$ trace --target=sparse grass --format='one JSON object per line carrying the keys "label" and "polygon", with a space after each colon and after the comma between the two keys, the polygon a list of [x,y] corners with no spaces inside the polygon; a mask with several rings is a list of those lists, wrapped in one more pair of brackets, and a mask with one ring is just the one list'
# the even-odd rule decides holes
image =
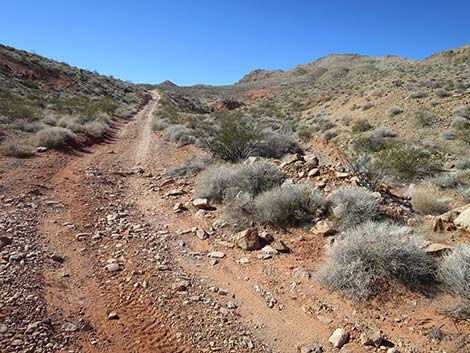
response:
{"label": "sparse grass", "polygon": [[420,213],[426,215],[439,215],[448,211],[449,210],[449,206],[448,202],[443,200],[439,199],[435,191],[429,188],[422,187],[422,188],[415,190],[411,193],[411,202],[414,209]]}
{"label": "sparse grass", "polygon": [[436,176],[430,181],[435,185],[442,189],[453,189],[457,188],[462,185],[461,181],[462,177],[460,174],[456,173],[451,174],[447,173]]}
{"label": "sparse grass", "polygon": [[461,299],[451,303],[442,308],[441,308],[440,312],[450,318],[456,320],[470,320],[470,300]]}
{"label": "sparse grass", "polygon": [[417,123],[418,126],[423,127],[427,127],[432,126],[435,120],[435,115],[427,111],[422,110],[418,110],[415,115],[415,119]]}
{"label": "sparse grass", "polygon": [[255,219],[261,223],[277,225],[296,225],[308,223],[312,221],[322,213],[326,204],[322,194],[319,191],[313,190],[307,184],[286,184],[272,189],[262,193],[254,199]]}
{"label": "sparse grass", "polygon": [[409,228],[387,223],[368,222],[349,230],[328,250],[329,261],[322,266],[317,276],[323,286],[331,290],[335,290],[351,299],[358,301],[368,299],[382,291],[384,284],[388,282],[399,283],[414,289],[429,285],[434,282],[436,271],[436,266],[433,259],[423,251],[424,241]]}
{"label": "sparse grass", "polygon": [[452,253],[446,256],[439,269],[439,278],[446,286],[449,291],[467,300],[470,300],[470,243],[463,243],[454,249]]}
{"label": "sparse grass", "polygon": [[76,136],[73,132],[68,129],[60,127],[50,127],[37,132],[34,138],[35,142],[37,146],[43,146],[49,148],[60,148],[68,146],[72,144],[76,141]]}
{"label": "sparse grass", "polygon": [[195,192],[197,197],[206,198],[220,203],[228,193],[235,195],[240,192],[245,192],[253,196],[277,186],[281,185],[285,178],[284,174],[271,164],[262,162],[251,164],[240,164],[230,165],[224,164],[211,166],[201,173],[198,179]]}
{"label": "sparse grass", "polygon": [[30,157],[34,154],[33,151],[33,147],[26,141],[18,140],[8,140],[4,142],[0,145],[0,154],[7,156],[15,157],[20,158],[26,158]]}
{"label": "sparse grass", "polygon": [[208,167],[212,162],[211,160],[204,158],[198,158],[193,161],[171,170],[166,173],[166,175],[173,176],[187,176],[194,175],[202,171]]}
{"label": "sparse grass", "polygon": [[359,224],[366,221],[375,219],[378,215],[378,205],[381,203],[382,199],[366,189],[364,188],[343,186],[338,188],[331,193],[331,198],[333,210],[333,214],[335,215],[335,221],[341,228],[345,229]]}

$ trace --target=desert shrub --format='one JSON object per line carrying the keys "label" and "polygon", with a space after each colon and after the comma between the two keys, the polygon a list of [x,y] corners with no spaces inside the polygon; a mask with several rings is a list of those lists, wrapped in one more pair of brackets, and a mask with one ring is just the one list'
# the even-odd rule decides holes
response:
{"label": "desert shrub", "polygon": [[413,209],[422,214],[427,215],[439,215],[448,211],[449,210],[449,206],[447,201],[438,198],[435,191],[429,188],[421,188],[412,191],[411,194],[411,202]]}
{"label": "desert shrub", "polygon": [[415,115],[415,119],[418,125],[422,127],[427,127],[432,126],[435,120],[435,116],[431,113],[427,111],[425,111],[419,110],[421,111],[417,111]]}
{"label": "desert shrub", "polygon": [[440,312],[450,318],[456,320],[470,320],[470,300],[462,299],[454,302],[448,303],[445,307],[440,309]]}
{"label": "desert shrub", "polygon": [[92,138],[98,139],[103,137],[110,132],[110,126],[104,121],[90,121],[92,122],[88,122],[83,125],[82,130],[86,135]]}
{"label": "desert shrub", "polygon": [[355,133],[364,132],[369,130],[372,129],[372,126],[367,119],[358,119],[360,120],[356,120],[352,125],[352,132]]}
{"label": "desert shrub", "polygon": [[337,291],[354,300],[365,300],[379,293],[386,282],[400,283],[411,288],[417,288],[430,284],[435,280],[436,266],[432,258],[423,251],[424,241],[409,228],[389,223],[366,222],[359,226],[348,230],[334,244],[327,252],[330,260],[320,268],[317,277],[322,285],[328,289]]}
{"label": "desert shrub", "polygon": [[318,191],[314,190],[307,184],[285,184],[262,193],[254,199],[255,218],[258,222],[263,223],[277,225],[297,225],[311,222],[314,219],[322,212],[325,205],[326,204],[322,194]]}
{"label": "desert shrub", "polygon": [[320,115],[316,117],[312,124],[312,129],[317,132],[324,132],[328,130],[332,129],[336,127],[335,123]]}
{"label": "desert shrub", "polygon": [[194,175],[198,173],[207,168],[207,166],[211,164],[211,160],[204,158],[199,158],[192,161],[181,166],[171,170],[166,173],[166,175],[173,176],[185,176]]}
{"label": "desert shrub", "polygon": [[445,98],[450,96],[450,94],[447,90],[443,89],[438,89],[435,91],[435,95],[439,98]]}
{"label": "desert shrub", "polygon": [[448,290],[455,294],[460,296],[465,299],[470,300],[470,243],[462,243],[452,251],[452,253],[446,256],[439,269],[439,279],[447,286]]}
{"label": "desert shrub", "polygon": [[441,170],[442,162],[438,157],[428,151],[417,146],[409,145],[397,145],[388,145],[380,151],[376,153],[376,157],[386,172],[393,177],[402,180],[407,181],[432,175]]}
{"label": "desert shrub", "polygon": [[427,96],[428,95],[424,92],[420,91],[415,91],[417,92],[412,92],[409,96],[409,98],[416,99],[423,98]]}
{"label": "desert shrub", "polygon": [[214,157],[219,158],[225,161],[235,162],[246,158],[253,154],[256,149],[256,144],[261,138],[261,133],[258,127],[251,121],[243,116],[238,112],[235,113],[230,112],[218,115],[217,124],[208,124],[201,126],[197,129],[197,135],[203,148],[207,149]]}
{"label": "desert shrub", "polygon": [[382,200],[381,197],[378,197],[371,192],[364,188],[358,187],[354,187],[342,186],[333,191],[331,195],[332,206],[335,217],[335,222],[343,228],[346,228],[357,225],[363,222],[376,218],[378,214],[378,207]]}
{"label": "desert shrub", "polygon": [[255,142],[253,152],[250,154],[262,157],[271,158],[281,158],[287,154],[299,153],[303,154],[303,150],[295,139],[290,135],[271,132],[267,132],[269,133],[264,133],[262,137],[260,135],[260,140]]}
{"label": "desert shrub", "polygon": [[370,102],[366,102],[362,107],[361,109],[363,110],[361,111],[365,111],[370,109],[375,106],[374,105],[374,104]]}
{"label": "desert shrub", "polygon": [[392,138],[397,136],[397,133],[393,132],[393,131],[386,127],[378,127],[376,128],[370,132],[373,135],[382,137],[387,138],[387,137]]}
{"label": "desert shrub", "polygon": [[7,156],[22,158],[26,158],[34,155],[32,146],[26,141],[16,140],[7,140],[0,145],[0,154]]}
{"label": "desert shrub", "polygon": [[307,127],[302,127],[298,129],[297,133],[300,139],[305,141],[306,140],[310,139],[312,137],[313,133],[312,129],[311,129]]}
{"label": "desert shrub", "polygon": [[13,125],[14,129],[30,133],[34,133],[46,127],[47,126],[43,123],[39,121],[35,121],[31,122],[21,119],[15,121]]}
{"label": "desert shrub", "polygon": [[337,132],[336,131],[328,130],[322,133],[322,138],[327,141],[329,141],[337,136]]}
{"label": "desert shrub", "polygon": [[370,93],[371,96],[379,97],[383,97],[387,93],[387,89],[383,87],[381,87],[373,89]]}
{"label": "desert shrub", "polygon": [[58,148],[73,144],[76,140],[76,136],[73,132],[66,128],[58,127],[50,127],[37,132],[34,138],[36,145],[51,148]]}
{"label": "desert shrub", "polygon": [[455,164],[455,166],[457,169],[464,170],[470,169],[470,157],[469,157],[458,160]]}
{"label": "desert shrub", "polygon": [[458,117],[467,118],[465,119],[470,119],[470,105],[462,105],[457,107],[453,110],[453,114]]}
{"label": "desert shrub", "polygon": [[387,115],[391,116],[395,116],[402,113],[403,111],[403,109],[397,106],[391,106],[387,111]]}
{"label": "desert shrub", "polygon": [[356,175],[361,176],[362,181],[365,183],[364,185],[373,190],[377,189],[380,184],[384,178],[384,171],[382,166],[373,155],[373,154],[361,152],[359,153],[351,152],[345,159],[349,169]]}
{"label": "desert shrub", "polygon": [[155,131],[160,131],[165,129],[170,125],[167,121],[159,119],[154,119],[152,123],[152,129]]}
{"label": "desert shrub", "polygon": [[463,177],[459,174],[456,173],[452,174],[442,174],[435,177],[431,180],[432,183],[442,189],[451,189],[459,187],[461,184],[461,177]]}
{"label": "desert shrub", "polygon": [[466,118],[459,116],[458,116],[454,118],[451,124],[451,127],[454,129],[461,130],[461,129],[465,130],[470,129],[470,120]]}
{"label": "desert shrub", "polygon": [[454,132],[449,130],[445,130],[447,131],[443,131],[441,135],[443,139],[448,141],[455,140],[456,136]]}
{"label": "desert shrub", "polygon": [[183,146],[189,144],[195,143],[196,139],[193,135],[191,130],[182,125],[174,124],[176,125],[171,125],[164,129],[163,134],[163,138],[168,141],[174,143],[178,146]]}
{"label": "desert shrub", "polygon": [[460,188],[459,186],[459,190],[462,195],[462,196],[465,201],[470,203],[470,186],[461,186]]}
{"label": "desert shrub", "polygon": [[245,192],[253,196],[277,186],[281,185],[285,178],[284,174],[271,164],[260,162],[262,163],[228,165],[224,164],[211,166],[201,173],[198,179],[195,192],[197,197],[206,198],[220,203],[228,193],[235,195],[239,192]]}

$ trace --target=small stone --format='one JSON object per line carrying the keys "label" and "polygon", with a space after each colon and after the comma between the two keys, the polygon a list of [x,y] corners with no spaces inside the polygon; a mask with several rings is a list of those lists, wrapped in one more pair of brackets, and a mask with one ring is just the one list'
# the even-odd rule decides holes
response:
{"label": "small stone", "polygon": [[15,347],[20,346],[24,343],[23,342],[21,339],[15,339],[11,341],[10,345]]}
{"label": "small stone", "polygon": [[250,251],[257,250],[261,249],[262,245],[261,244],[260,238],[256,229],[247,229],[243,231],[236,234],[235,233],[234,240],[235,244],[239,247],[244,250]]}
{"label": "small stone", "polygon": [[86,238],[91,237],[91,234],[89,233],[78,233],[78,235],[77,233],[75,237],[76,239],[76,240],[80,241]]}
{"label": "small stone", "polygon": [[311,343],[301,347],[300,352],[301,353],[322,353],[323,351],[323,347],[320,345],[315,343]]}
{"label": "small stone", "polygon": [[72,323],[65,323],[63,327],[63,330],[66,332],[75,332],[79,330],[78,326]]}
{"label": "small stone", "polygon": [[454,224],[465,229],[470,230],[470,206],[469,208],[465,210],[454,220]]}
{"label": "small stone", "polygon": [[207,256],[211,258],[223,258],[225,257],[225,253],[224,253],[220,251],[214,251],[207,254]]}
{"label": "small stone", "polygon": [[313,234],[326,237],[326,236],[330,236],[335,234],[337,230],[334,229],[332,223],[328,221],[320,221],[310,230]]}
{"label": "small stone", "polygon": [[237,304],[235,302],[231,301],[230,300],[227,304],[227,308],[230,309],[235,309],[237,308]]}
{"label": "small stone", "polygon": [[53,253],[50,257],[52,260],[57,262],[62,263],[64,262],[64,258],[56,253]]}
{"label": "small stone", "polygon": [[49,150],[48,149],[48,148],[44,146],[40,146],[36,148],[36,151],[39,153],[43,153]]}
{"label": "small stone", "polygon": [[108,272],[115,272],[120,271],[122,270],[122,266],[118,263],[110,263],[105,266],[105,267]]}
{"label": "small stone", "polygon": [[434,256],[440,256],[444,254],[445,253],[452,251],[453,248],[450,246],[443,244],[437,243],[433,243],[426,246],[425,251],[427,253]]}
{"label": "small stone", "polygon": [[246,257],[244,257],[240,259],[239,262],[241,264],[248,264],[250,262],[248,258]]}
{"label": "small stone", "polygon": [[397,348],[393,347],[391,349],[390,347],[387,351],[387,353],[400,353],[400,352]]}
{"label": "small stone", "polygon": [[336,348],[341,348],[349,339],[349,334],[345,329],[341,328],[337,328],[329,338],[329,342]]}
{"label": "small stone", "polygon": [[269,246],[281,253],[288,253],[290,252],[290,248],[286,246],[286,244],[281,240],[277,240],[279,239],[275,240]]}
{"label": "small stone", "polygon": [[190,282],[187,280],[185,280],[181,279],[183,280],[178,280],[173,283],[172,285],[172,289],[173,289],[180,292],[187,291],[189,286],[190,286]]}
{"label": "small stone", "polygon": [[115,312],[110,312],[108,315],[108,319],[111,320],[117,320],[119,319],[119,315]]}
{"label": "small stone", "polygon": [[208,235],[206,231],[202,229],[197,229],[196,234],[196,235],[199,239],[204,240],[208,238]]}
{"label": "small stone", "polygon": [[184,194],[184,191],[182,190],[176,189],[172,189],[174,190],[171,190],[165,195],[169,197],[180,196]]}
{"label": "small stone", "polygon": [[291,276],[294,279],[310,279],[311,276],[309,272],[304,269],[299,267],[300,268],[296,268],[292,271]]}
{"label": "small stone", "polygon": [[336,177],[339,178],[345,178],[349,177],[349,173],[343,172],[336,172]]}
{"label": "small stone", "polygon": [[266,260],[271,259],[273,255],[272,254],[262,253],[260,254],[259,255],[258,253],[257,258],[261,260]]}
{"label": "small stone", "polygon": [[374,346],[378,348],[379,348],[382,342],[383,337],[381,332],[379,331],[368,331],[361,334],[360,337],[361,344],[365,346]]}
{"label": "small stone", "polygon": [[307,177],[314,177],[320,175],[320,170],[318,168],[314,168],[310,170],[307,175],[309,176]]}
{"label": "small stone", "polygon": [[193,206],[199,209],[208,210],[214,210],[216,209],[214,206],[210,205],[207,199],[199,198],[192,201]]}

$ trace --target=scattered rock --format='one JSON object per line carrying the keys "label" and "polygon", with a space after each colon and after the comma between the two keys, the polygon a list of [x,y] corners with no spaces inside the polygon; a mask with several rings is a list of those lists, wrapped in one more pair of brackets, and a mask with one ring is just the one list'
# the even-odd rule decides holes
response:
{"label": "scattered rock", "polygon": [[340,348],[349,341],[349,334],[345,329],[341,328],[337,328],[329,338],[329,342],[336,348]]}
{"label": "scattered rock", "polygon": [[91,235],[90,233],[78,233],[78,235],[77,233],[75,237],[76,239],[76,240],[80,241],[85,239],[92,236]]}
{"label": "scattered rock", "polygon": [[343,172],[336,172],[336,177],[339,178],[345,178],[349,177],[349,173]]}
{"label": "scattered rock", "polygon": [[44,153],[44,152],[48,151],[48,148],[44,146],[40,146],[36,148],[36,152],[40,153]]}
{"label": "scattered rock", "polygon": [[235,244],[242,249],[245,250],[249,251],[258,250],[262,248],[261,240],[256,229],[248,229],[243,231],[236,234],[235,233],[234,240]]}
{"label": "scattered rock", "polygon": [[172,189],[174,190],[170,190],[166,195],[167,197],[171,197],[180,196],[184,194],[184,191],[179,189]]}
{"label": "scattered rock", "polygon": [[265,254],[273,255],[277,255],[279,252],[273,248],[269,245],[267,245],[261,249]]}
{"label": "scattered rock", "polygon": [[320,175],[320,170],[318,168],[314,168],[310,170],[307,175],[309,177],[314,177]]}
{"label": "scattered rock", "polygon": [[368,331],[361,334],[360,337],[361,344],[365,346],[373,346],[379,348],[382,342],[383,336],[381,332],[379,331]]}
{"label": "scattered rock", "polygon": [[300,348],[300,353],[322,353],[323,351],[323,347],[320,345],[315,343],[311,343],[304,346]]}
{"label": "scattered rock", "polygon": [[387,351],[387,353],[400,353],[400,352],[397,348],[393,347],[391,349],[390,347]]}
{"label": "scattered rock", "polygon": [[292,155],[288,155],[283,158],[282,161],[284,165],[289,165],[298,161],[303,161],[303,158],[301,154],[290,154]]}
{"label": "scattered rock", "polygon": [[52,260],[57,262],[62,263],[64,262],[64,258],[56,253],[53,253],[50,257]]}
{"label": "scattered rock", "polygon": [[238,307],[236,303],[232,301],[229,301],[227,304],[227,308],[230,309],[236,309]]}
{"label": "scattered rock", "polygon": [[224,253],[220,251],[214,251],[207,254],[207,256],[211,258],[224,258],[226,256],[225,253]]}
{"label": "scattered rock", "polygon": [[65,323],[63,326],[63,330],[66,332],[75,332],[79,330],[78,326],[72,323]]}

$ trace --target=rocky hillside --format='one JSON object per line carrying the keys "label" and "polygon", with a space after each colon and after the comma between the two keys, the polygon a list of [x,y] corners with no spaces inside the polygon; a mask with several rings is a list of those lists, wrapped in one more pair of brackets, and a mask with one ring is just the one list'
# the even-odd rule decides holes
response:
{"label": "rocky hillside", "polygon": [[108,132],[115,116],[129,117],[143,104],[146,98],[143,90],[135,85],[85,70],[80,69],[27,52],[0,45],[0,141],[4,140],[1,147],[3,154],[26,156],[31,154],[34,146],[45,147],[62,147],[81,140],[101,138]]}

